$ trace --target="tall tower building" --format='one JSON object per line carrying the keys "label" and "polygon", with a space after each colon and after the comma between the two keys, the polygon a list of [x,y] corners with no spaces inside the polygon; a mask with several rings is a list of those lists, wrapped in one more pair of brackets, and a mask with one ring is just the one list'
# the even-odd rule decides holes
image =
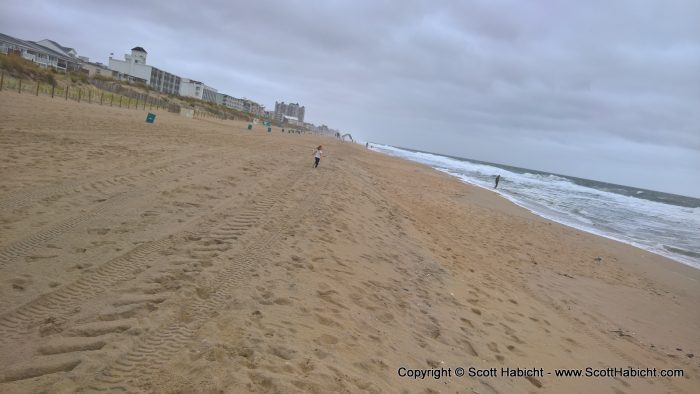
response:
{"label": "tall tower building", "polygon": [[304,122],[305,112],[305,107],[301,106],[297,103],[291,103],[287,104],[283,102],[276,102],[275,105],[274,119],[278,122],[282,122],[283,116],[288,116],[297,118],[300,122]]}
{"label": "tall tower building", "polygon": [[135,64],[141,64],[145,65],[146,61],[147,53],[145,49],[139,46],[132,48],[131,53],[131,58]]}

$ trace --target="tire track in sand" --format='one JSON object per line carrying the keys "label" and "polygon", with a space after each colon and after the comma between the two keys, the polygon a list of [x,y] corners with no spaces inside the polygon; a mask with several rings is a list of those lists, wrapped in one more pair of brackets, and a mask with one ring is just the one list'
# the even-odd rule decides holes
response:
{"label": "tire track in sand", "polygon": [[[83,192],[84,191],[95,191],[100,192],[105,188],[118,185],[122,185],[142,179],[148,179],[157,177],[164,174],[176,172],[197,163],[197,158],[206,157],[206,155],[193,155],[182,158],[166,160],[139,167],[136,174],[129,174],[105,177],[87,181],[70,181],[56,185],[51,185],[27,191],[19,191],[3,198],[0,202],[0,210],[5,211],[13,210],[25,207],[38,201],[59,196],[65,196]],[[89,175],[88,179],[97,177],[96,173],[95,175]]]}
{"label": "tire track in sand", "polygon": [[[145,381],[177,353],[193,340],[196,333],[205,323],[230,301],[230,295],[249,278],[250,274],[270,250],[270,246],[274,245],[285,232],[318,206],[317,202],[322,197],[314,193],[311,198],[305,199],[298,205],[287,209],[293,211],[288,219],[281,221],[272,216],[262,228],[269,224],[271,228],[242,251],[231,258],[226,259],[223,270],[217,277],[209,297],[205,299],[194,299],[186,308],[187,321],[175,320],[138,342],[133,349],[115,360],[113,364],[96,374],[94,382],[88,385],[88,389],[104,392],[112,392],[116,391],[135,392],[141,391],[133,385]],[[329,174],[324,174],[321,183],[321,190],[330,182]]]}
{"label": "tire track in sand", "polygon": [[[9,382],[42,376],[47,374],[70,371],[82,361],[80,352],[100,350],[105,344],[117,340],[104,335],[123,332],[133,326],[133,319],[122,319],[117,316],[117,320],[96,321],[66,328],[65,332],[70,335],[66,344],[66,337],[49,338],[49,342],[40,346],[30,365],[16,367],[0,376],[0,382]],[[279,177],[282,183],[275,182],[264,191],[251,198],[246,208],[237,214],[231,215],[232,219],[224,223],[216,223],[212,218],[220,217],[221,212],[226,211],[230,206],[221,206],[210,215],[198,221],[203,222],[215,222],[217,226],[209,225],[194,234],[188,231],[175,238],[171,237],[165,240],[156,241],[151,245],[143,245],[140,249],[141,254],[152,254],[158,250],[164,250],[166,244],[171,246],[189,243],[194,246],[200,245],[200,250],[206,251],[201,245],[209,245],[211,240],[230,239],[239,239],[256,223],[265,220],[262,226],[275,221],[275,218],[265,218],[274,206],[284,200],[300,180],[301,176],[291,177],[284,174]],[[17,318],[25,318],[25,326],[29,315],[36,317],[42,314],[56,315],[56,303],[52,305],[46,304],[17,313],[12,319],[15,323],[7,330],[6,324],[0,324],[0,332],[4,328],[6,333],[16,332]],[[117,300],[114,305],[129,305],[133,303],[148,302],[161,303],[166,299],[158,296],[146,296],[132,295],[126,300]],[[71,294],[71,299],[53,298],[59,300],[63,299],[61,307],[69,315],[78,303],[70,300],[85,300],[86,293],[90,288],[84,289],[77,294]],[[100,283],[100,288],[105,288],[105,281],[114,280],[112,276],[95,275],[91,280],[95,283]],[[125,264],[135,270],[143,266],[144,262],[135,260],[137,253],[131,253],[133,264]],[[233,247],[229,245],[223,249],[220,242],[214,250],[225,251]],[[253,245],[245,250],[252,250],[257,247]],[[53,344],[50,339],[60,339]],[[270,192],[273,187],[277,192]],[[219,281],[229,276],[224,275]],[[130,276],[133,272],[124,274]]]}
{"label": "tire track in sand", "polygon": [[[52,318],[72,314],[78,305],[106,291],[117,284],[133,278],[134,274],[152,263],[158,257],[156,253],[186,242],[194,236],[190,230],[183,230],[154,241],[142,244],[126,253],[106,262],[94,271],[83,276],[74,282],[47,294],[41,296],[0,317],[0,345],[16,341],[25,336],[38,321],[47,318]],[[278,201],[284,197],[285,193],[271,193],[267,189],[248,200],[258,202],[259,210],[255,212],[258,216]],[[212,219],[231,208],[231,201],[227,199],[219,204],[206,216],[197,218],[182,225],[181,228],[187,228],[198,222],[202,226],[211,226]],[[249,220],[247,224],[229,229],[219,229],[220,237],[228,236],[234,239],[242,235],[252,225]],[[279,178],[287,182],[294,182],[295,178],[289,177],[284,169],[284,174]],[[275,198],[262,198],[265,194],[272,195]],[[251,184],[256,179],[250,179]]]}
{"label": "tire track in sand", "polygon": [[[120,192],[82,213],[67,219],[46,229],[41,230],[29,236],[12,243],[0,250],[0,269],[22,257],[26,256],[32,251],[67,232],[98,217],[109,210],[115,210],[125,206],[129,200],[153,193],[153,183],[142,185],[147,186],[134,190]],[[143,180],[147,181],[154,177],[161,184],[183,176],[175,170],[185,169],[190,173],[195,173],[203,169],[197,169],[189,160],[168,171],[152,171],[153,175],[145,176]],[[219,163],[215,159],[204,164],[205,170]],[[194,164],[202,163],[201,159]]]}

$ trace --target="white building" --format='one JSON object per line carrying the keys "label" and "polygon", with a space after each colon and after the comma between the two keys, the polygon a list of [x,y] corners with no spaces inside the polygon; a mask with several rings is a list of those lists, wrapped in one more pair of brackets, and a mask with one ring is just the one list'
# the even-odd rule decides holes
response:
{"label": "white building", "polygon": [[216,93],[216,98],[215,100],[216,104],[220,105],[224,105],[224,98],[227,97],[231,97],[221,93]]}
{"label": "white building", "polygon": [[48,39],[44,39],[35,43],[49,49],[62,54],[67,57],[76,58],[77,56],[77,51],[72,48],[64,47],[54,41]]}
{"label": "white building", "polygon": [[237,110],[242,112],[246,112],[257,116],[264,117],[266,116],[266,112],[264,106],[258,103],[248,99],[244,98],[238,98],[230,96],[225,94],[219,93],[215,93],[215,98],[214,102],[220,105],[223,105],[229,108]]}
{"label": "white building", "polygon": [[240,111],[244,111],[244,100],[233,97],[232,96],[220,93],[217,93],[216,103],[223,106]]}
{"label": "white building", "polygon": [[217,102],[217,90],[213,88],[208,86],[201,82],[185,78],[181,80],[179,92],[181,96],[191,97],[206,101]]}
{"label": "white building", "polygon": [[231,97],[223,104],[231,108],[235,109],[242,112],[246,111],[245,110],[245,101],[241,99],[233,97]]}
{"label": "white building", "polygon": [[149,84],[152,72],[152,67],[147,65],[146,64],[146,59],[147,53],[142,47],[136,47],[131,50],[131,55],[125,54],[124,56],[125,60],[123,61],[109,57],[109,68],[117,73],[135,77],[145,81]]}
{"label": "white building", "polygon": [[63,48],[59,52],[47,46],[41,45],[36,42],[22,40],[0,33],[0,53],[7,54],[15,54],[35,63],[41,67],[48,68],[48,67],[64,71],[76,71],[80,70],[80,60],[75,57],[75,50],[71,48],[66,48],[61,46],[50,40],[43,40],[39,42],[50,42],[52,46]]}
{"label": "white building", "polygon": [[258,103],[248,99],[243,98],[245,99],[242,99],[243,103],[243,111],[246,112],[262,117],[266,116],[265,115],[265,106]]}
{"label": "white building", "polygon": [[124,55],[124,61],[109,57],[109,67],[113,72],[113,76],[119,79],[134,81],[142,81],[157,91],[169,94],[180,94],[181,77],[175,75],[146,64],[147,52],[141,47],[136,47],[131,49],[131,55],[127,54]]}

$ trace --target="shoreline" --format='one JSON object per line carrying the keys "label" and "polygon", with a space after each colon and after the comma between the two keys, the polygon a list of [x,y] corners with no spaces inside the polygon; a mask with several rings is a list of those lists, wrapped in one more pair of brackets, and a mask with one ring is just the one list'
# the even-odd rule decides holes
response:
{"label": "shoreline", "polygon": [[[595,237],[611,245],[617,245],[622,248],[629,248],[637,252],[641,256],[648,254],[654,257],[650,259],[643,259],[644,261],[653,260],[660,262],[663,266],[664,270],[669,270],[675,272],[693,272],[697,278],[687,277],[690,281],[700,283],[700,268],[639,246],[607,235],[598,233],[577,227],[567,223],[563,223],[552,218],[547,217],[523,205],[503,194],[477,184],[462,180],[454,175],[426,164],[401,157],[393,156],[377,151],[373,151],[379,154],[395,159],[405,161],[414,165],[422,166],[441,175],[445,175],[451,179],[469,187],[476,188],[483,193],[488,193],[489,196],[479,198],[479,203],[495,207],[500,210],[516,215],[521,214],[529,215],[531,219],[536,219],[556,225],[577,232],[581,232],[589,236]],[[504,203],[512,207],[503,206],[502,204],[492,205],[484,201],[494,194]]]}
{"label": "shoreline", "polygon": [[[700,266],[696,262],[690,261],[684,261],[677,258],[667,252],[665,253],[659,250],[648,248],[641,244],[626,240],[601,232],[582,226],[578,226],[563,219],[559,219],[553,216],[546,215],[528,207],[525,203],[521,202],[514,198],[510,198],[508,195],[493,191],[496,193],[496,194],[514,204],[541,218],[584,232],[628,245],[636,248],[671,260],[675,262],[689,267],[695,269],[700,270]],[[459,180],[473,186],[478,187],[489,192],[491,190],[478,184],[462,180]],[[439,169],[433,168],[438,171],[441,171]],[[448,173],[448,175],[455,176],[453,175]]]}
{"label": "shoreline", "polygon": [[[456,181],[467,186],[475,188],[483,193],[494,194],[504,203],[513,206],[509,208],[499,204],[494,205],[501,210],[517,215],[519,211],[534,218],[560,226],[573,231],[581,232],[587,235],[595,237],[605,241],[611,245],[615,245],[637,251],[640,256],[648,254],[655,258],[650,259],[639,259],[646,262],[650,260],[658,261],[664,267],[659,267],[666,271],[670,271],[681,275],[695,283],[700,283],[700,268],[659,253],[646,249],[626,241],[617,239],[613,237],[579,228],[578,227],[549,218],[524,206],[502,194],[477,184],[465,181],[445,171],[442,171],[429,165],[412,160],[386,154],[382,152],[373,151],[377,153],[385,156],[419,165],[436,172],[436,174],[443,174]],[[479,202],[484,204],[484,198],[480,197]],[[643,270],[653,269],[653,267],[647,267]],[[692,273],[695,275],[687,275],[687,273]]]}
{"label": "shoreline", "polygon": [[[700,285],[700,271],[656,254],[542,218],[506,199],[422,164],[366,150],[363,146],[307,135],[293,135],[256,126],[249,132],[246,122],[189,119],[161,111],[152,125],[144,122],[146,113],[0,91],[0,175],[0,273],[0,392],[75,392],[95,390],[149,392],[433,392],[528,393],[533,392],[692,393],[700,382]],[[685,377],[567,379],[553,376],[556,369],[629,367],[685,371]],[[543,368],[543,376],[418,379],[399,376],[398,370],[458,369]],[[327,156],[313,169],[312,149],[322,143]]]}
{"label": "shoreline", "polygon": [[[541,212],[529,207],[527,202],[520,201],[516,198],[484,186],[466,179],[462,179],[459,174],[452,173],[450,169],[443,169],[439,168],[407,158],[399,156],[393,156],[405,160],[426,165],[435,170],[456,178],[461,182],[480,188],[484,190],[493,192],[503,198],[539,217],[588,233],[626,244],[653,254],[667,258],[679,263],[695,269],[700,270],[700,263],[680,253],[673,253],[659,249],[629,240],[588,227],[584,224],[577,224],[569,220],[565,217],[559,217]],[[459,160],[470,160],[449,156],[445,156],[435,153],[416,151],[419,152]],[[391,156],[391,154],[372,149],[375,152]],[[384,145],[395,148],[390,145]],[[404,150],[406,148],[397,148]],[[484,164],[492,164],[484,162]],[[412,152],[414,150],[407,150]]]}

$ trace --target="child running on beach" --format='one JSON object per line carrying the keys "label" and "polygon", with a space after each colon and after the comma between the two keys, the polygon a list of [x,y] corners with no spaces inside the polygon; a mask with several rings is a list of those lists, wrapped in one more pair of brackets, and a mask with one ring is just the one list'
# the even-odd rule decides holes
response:
{"label": "child running on beach", "polygon": [[319,164],[321,157],[325,157],[325,155],[323,155],[322,149],[322,145],[319,145],[316,149],[314,153],[315,162],[314,167],[315,168],[317,168]]}

